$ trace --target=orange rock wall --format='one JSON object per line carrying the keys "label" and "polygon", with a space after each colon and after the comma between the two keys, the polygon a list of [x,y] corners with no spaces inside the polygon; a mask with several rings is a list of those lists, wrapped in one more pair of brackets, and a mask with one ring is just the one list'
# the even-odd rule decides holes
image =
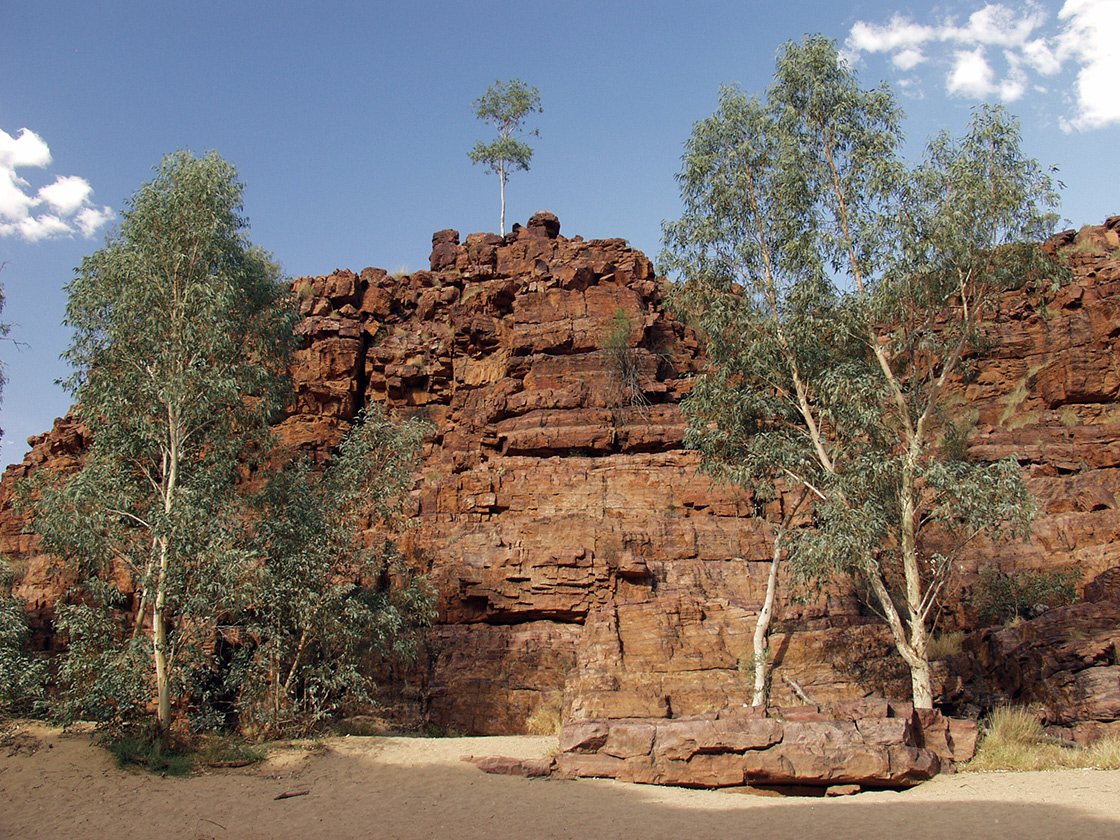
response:
{"label": "orange rock wall", "polygon": [[[506,235],[435,233],[430,270],[395,277],[376,269],[299,279],[292,284],[303,316],[294,411],[277,429],[283,440],[324,457],[363,406],[376,404],[432,422],[433,429],[409,504],[419,523],[408,544],[410,557],[430,571],[439,592],[439,615],[423,668],[415,675],[429,719],[452,730],[480,733],[516,732],[562,708],[567,720],[697,714],[749,699],[750,638],[765,586],[768,546],[739,489],[712,486],[682,444],[684,424],[679,405],[703,359],[697,336],[668,312],[651,261],[619,240],[566,239],[549,213]],[[1120,377],[1112,346],[1120,332],[1120,273],[1114,224],[1055,241],[1069,256],[1077,280],[1055,294],[1026,290],[1006,294],[989,327],[997,346],[953,397],[976,456],[1018,455],[1042,509],[1030,543],[979,547],[957,570],[942,619],[948,627],[975,622],[966,602],[982,562],[1008,569],[1079,566],[1085,581],[1120,562],[1120,521],[1115,498],[1120,480]],[[775,701],[793,703],[788,676],[820,703],[881,692],[904,699],[909,682],[883,631],[846,585],[785,607],[779,617]],[[0,551],[18,559],[19,591],[45,627],[60,584],[6,501],[14,482],[47,459],[74,458],[84,442],[77,422],[67,419],[36,441],[25,463],[8,469],[0,486]]]}

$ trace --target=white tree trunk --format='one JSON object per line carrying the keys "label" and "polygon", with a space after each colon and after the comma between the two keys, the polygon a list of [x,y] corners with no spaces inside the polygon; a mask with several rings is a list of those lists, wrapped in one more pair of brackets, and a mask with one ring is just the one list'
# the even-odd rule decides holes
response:
{"label": "white tree trunk", "polygon": [[159,576],[156,586],[156,596],[153,608],[153,655],[156,673],[157,689],[157,720],[160,731],[165,734],[169,731],[171,714],[170,703],[169,671],[167,636],[166,597],[166,584],[168,565],[168,548],[166,539],[161,539],[160,544],[161,558]]}
{"label": "white tree trunk", "polygon": [[503,166],[503,170],[499,173],[500,185],[501,206],[500,221],[500,235],[505,236],[505,217],[506,209],[505,192],[506,174]]}
{"label": "white tree trunk", "polygon": [[781,554],[780,538],[782,531],[777,531],[773,540],[773,551],[764,604],[757,620],[753,640],[754,672],[754,683],[752,701],[752,706],[766,706],[768,701],[767,685],[769,674],[769,629],[773,613]]}
{"label": "white tree trunk", "polygon": [[[157,721],[161,732],[166,738],[171,722],[170,683],[170,661],[168,639],[167,595],[169,584],[171,549],[168,538],[165,534],[158,541],[160,555],[158,577],[156,582],[153,609],[153,657],[156,671],[157,689]],[[172,406],[168,406],[168,447],[163,460],[163,502],[164,512],[169,518],[174,508],[179,468],[181,431],[178,413]]]}
{"label": "white tree trunk", "polygon": [[910,665],[913,703],[916,709],[928,710],[933,708],[933,699],[931,670],[927,655],[918,656],[918,661]]}

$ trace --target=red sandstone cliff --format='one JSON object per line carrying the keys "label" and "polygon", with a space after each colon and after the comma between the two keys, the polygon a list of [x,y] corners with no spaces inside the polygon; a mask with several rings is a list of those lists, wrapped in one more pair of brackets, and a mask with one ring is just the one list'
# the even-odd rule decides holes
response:
{"label": "red sandstone cliff", "polygon": [[[765,586],[766,540],[747,513],[741,491],[712,486],[683,447],[679,403],[701,361],[697,337],[668,313],[650,260],[620,240],[565,239],[549,213],[506,235],[435,233],[430,270],[397,277],[375,269],[295,280],[302,318],[295,412],[278,428],[283,440],[325,454],[364,404],[378,402],[433,423],[435,430],[409,503],[420,524],[407,546],[415,560],[428,566],[440,593],[439,614],[419,690],[432,721],[468,733],[518,732],[537,709],[563,704],[570,719],[691,714],[749,700],[750,636]],[[960,419],[971,426],[970,451],[985,458],[1015,453],[1042,508],[1029,543],[979,549],[958,569],[943,620],[948,627],[975,622],[966,602],[980,565],[994,563],[1004,569],[1078,567],[1085,583],[1119,563],[1120,372],[1113,349],[1120,332],[1119,218],[1054,242],[1068,256],[1076,280],[1055,294],[1032,290],[1007,292],[989,326],[996,348],[957,389]],[[877,622],[843,586],[822,597],[786,607],[780,618],[774,695],[788,700],[784,675],[798,682],[819,702],[906,689],[904,670]],[[14,482],[47,459],[75,458],[84,441],[79,424],[65,419],[35,442],[23,464],[9,468],[0,484],[0,551],[16,560],[18,587],[42,627],[60,586],[7,503]]]}

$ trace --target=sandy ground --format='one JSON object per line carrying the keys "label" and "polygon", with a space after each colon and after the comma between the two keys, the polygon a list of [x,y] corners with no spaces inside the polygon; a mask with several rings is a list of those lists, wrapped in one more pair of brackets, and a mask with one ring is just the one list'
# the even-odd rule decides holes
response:
{"label": "sandy ground", "polygon": [[15,742],[0,750],[0,838],[144,838],[397,838],[580,839],[621,838],[705,840],[709,838],[846,838],[908,840],[923,838],[1074,838],[1080,840],[1120,838],[1120,771],[1075,771],[1011,774],[964,774],[942,777],[906,792],[870,792],[835,799],[775,797],[633,785],[599,780],[537,780],[488,775],[459,759],[463,754],[537,757],[555,748],[555,739],[523,737],[438,739],[387,737],[338,737],[317,745],[276,750],[264,764],[249,768],[217,770],[187,778],[164,778],[122,770],[86,736],[67,734],[36,724],[26,724]]}

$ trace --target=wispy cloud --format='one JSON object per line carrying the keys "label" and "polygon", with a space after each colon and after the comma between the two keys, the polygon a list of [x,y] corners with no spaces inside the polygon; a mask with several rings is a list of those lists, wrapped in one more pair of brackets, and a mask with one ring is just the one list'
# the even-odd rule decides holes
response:
{"label": "wispy cloud", "polygon": [[988,3],[962,19],[946,15],[932,22],[918,22],[902,14],[895,14],[884,24],[862,21],[853,25],[843,49],[848,60],[858,61],[863,54],[885,53],[895,68],[906,75],[899,81],[904,90],[920,90],[915,73],[927,65],[943,79],[944,89],[949,95],[1011,103],[1033,91],[1048,92],[1048,86],[1031,77],[1054,77],[1065,71],[1071,73],[1072,109],[1060,122],[1068,130],[1090,130],[1120,123],[1120,35],[1120,0],[1067,0],[1056,15],[1038,3],[1030,0],[1014,4]]}
{"label": "wispy cloud", "polygon": [[0,236],[13,236],[32,242],[58,236],[67,236],[77,233],[87,238],[91,237],[115,216],[108,206],[97,207],[91,200],[93,190],[87,180],[77,176],[56,176],[54,181],[35,191],[17,170],[27,168],[45,169],[53,162],[47,142],[27,128],[22,128],[15,138],[0,129]]}

